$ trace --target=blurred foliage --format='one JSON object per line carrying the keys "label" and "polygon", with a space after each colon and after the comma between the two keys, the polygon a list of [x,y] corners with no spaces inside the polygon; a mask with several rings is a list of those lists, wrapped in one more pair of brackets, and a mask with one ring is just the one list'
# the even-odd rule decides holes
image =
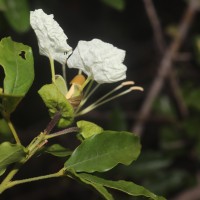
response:
{"label": "blurred foliage", "polygon": [[126,3],[125,0],[101,0],[103,3],[119,11],[123,11],[125,8]]}
{"label": "blurred foliage", "polygon": [[114,128],[115,130],[120,131],[126,130],[128,129],[124,111],[122,110],[119,104],[118,104],[114,106],[110,114],[109,118],[110,118],[108,126],[110,130],[111,129]]}
{"label": "blurred foliage", "polygon": [[[200,159],[200,134],[199,130],[200,118],[199,119],[200,113],[200,89],[195,86],[195,82],[191,84],[191,80],[187,80],[184,85],[181,86],[182,93],[184,101],[188,110],[188,114],[187,117],[181,119],[179,118],[175,109],[175,106],[171,98],[165,94],[158,97],[154,105],[154,114],[158,115],[164,119],[165,119],[162,125],[159,125],[158,145],[159,149],[158,148],[159,153],[162,152],[162,160],[169,159],[165,168],[167,171],[162,169],[154,168],[158,170],[150,173],[154,175],[153,180],[145,178],[146,187],[148,188],[148,183],[152,191],[168,195],[172,194],[177,191],[182,190],[186,188],[194,186],[197,182],[195,175],[195,173],[198,173],[198,167]],[[151,156],[151,163],[156,158],[153,156]],[[145,168],[148,169],[148,164],[144,164]],[[144,158],[144,152],[143,154],[143,158],[145,161],[149,160]],[[182,73],[186,73],[183,70]],[[137,161],[140,162],[141,160]]]}
{"label": "blurred foliage", "polygon": [[30,27],[29,18],[29,10],[28,1],[26,0],[0,0],[0,11],[2,11],[5,18],[9,24],[12,28],[14,30],[19,33],[22,33],[28,31]]}
{"label": "blurred foliage", "polygon": [[4,119],[2,118],[0,118],[0,142],[2,142],[8,140],[12,138],[12,134],[9,127],[8,126],[8,125]]}

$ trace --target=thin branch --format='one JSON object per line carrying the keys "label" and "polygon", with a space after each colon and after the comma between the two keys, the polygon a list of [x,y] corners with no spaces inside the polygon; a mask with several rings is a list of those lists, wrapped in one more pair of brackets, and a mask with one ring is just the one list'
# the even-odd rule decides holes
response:
{"label": "thin branch", "polygon": [[[154,38],[160,54],[163,55],[164,55],[166,47],[166,46],[160,23],[159,19],[157,15],[156,10],[155,8],[152,0],[143,0],[144,2],[145,8],[151,24],[153,30],[154,36]],[[187,109],[185,105],[183,97],[182,97],[180,88],[177,80],[175,76],[174,75],[175,73],[173,69],[170,69],[171,73],[169,73],[168,78],[170,88],[172,92],[173,97],[176,103],[176,105],[178,109],[178,111],[181,117],[185,117],[187,113]],[[178,57],[177,58],[178,54],[174,58],[175,60],[180,59],[180,55],[179,58]],[[182,58],[184,57],[185,60],[185,53]]]}
{"label": "thin branch", "polygon": [[197,187],[191,188],[179,194],[175,197],[170,200],[195,200],[199,199],[200,195],[200,185],[195,186]]}
{"label": "thin branch", "polygon": [[16,143],[20,145],[21,143],[20,139],[14,126],[10,119],[10,114],[8,114],[5,112],[0,112],[0,116],[2,113],[2,115],[6,121],[8,125],[8,127],[9,127],[12,134],[16,142]]}
{"label": "thin branch", "polygon": [[52,134],[46,136],[45,139],[49,139],[63,135],[74,132],[78,132],[81,130],[77,127],[71,127],[57,132],[56,133],[52,133]]}
{"label": "thin branch", "polygon": [[25,179],[18,180],[12,181],[7,184],[7,188],[10,188],[16,185],[27,183],[34,182],[34,181],[38,181],[46,179],[55,178],[60,177],[64,175],[63,170],[62,168],[61,170],[55,173],[46,175],[39,176]]}
{"label": "thin branch", "polygon": [[14,127],[14,126],[10,120],[11,119],[6,119],[7,121],[7,123],[11,131],[16,142],[16,143],[20,145],[21,143],[21,142],[17,133]]}
{"label": "thin branch", "polygon": [[153,3],[152,0],[143,0],[144,2],[145,8],[149,19],[153,30],[154,36],[155,41],[158,48],[160,52],[161,53],[163,54],[165,50],[165,41],[163,36],[161,27],[160,22],[158,17]]}
{"label": "thin branch", "polygon": [[163,86],[164,80],[168,75],[171,69],[173,62],[174,57],[178,51],[188,32],[190,26],[193,20],[194,15],[196,12],[198,7],[196,7],[196,1],[190,1],[179,27],[178,32],[171,44],[166,51],[166,52],[161,61],[158,71],[157,75],[152,84],[142,107],[139,113],[139,117],[135,124],[135,125],[132,130],[138,134],[139,135],[141,134],[143,129],[143,125],[146,121],[148,117],[151,110],[152,105],[155,99]]}
{"label": "thin branch", "polygon": [[49,123],[44,131],[47,135],[51,132],[53,128],[54,128],[61,117],[61,112],[57,112],[53,117]]}

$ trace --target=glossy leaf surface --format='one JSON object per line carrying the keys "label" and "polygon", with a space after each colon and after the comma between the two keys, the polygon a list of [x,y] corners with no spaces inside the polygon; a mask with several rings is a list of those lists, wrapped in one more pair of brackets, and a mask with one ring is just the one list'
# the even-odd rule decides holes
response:
{"label": "glossy leaf surface", "polygon": [[133,161],[139,156],[141,147],[138,137],[133,135],[132,133],[126,132],[105,131],[100,134],[95,135],[83,141],[83,143],[78,146],[73,153],[70,158],[66,161],[65,165],[66,169],[72,169],[78,172],[94,172],[96,171],[101,172],[110,170],[118,164],[121,163],[125,165],[129,165]]}

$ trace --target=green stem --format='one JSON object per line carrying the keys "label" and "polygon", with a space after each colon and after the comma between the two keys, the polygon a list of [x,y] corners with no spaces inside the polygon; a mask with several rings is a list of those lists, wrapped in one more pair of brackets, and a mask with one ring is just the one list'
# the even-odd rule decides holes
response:
{"label": "green stem", "polygon": [[55,173],[41,176],[34,177],[20,180],[16,180],[8,183],[7,186],[6,190],[7,189],[17,185],[30,182],[42,180],[52,178],[60,177],[64,175],[64,172],[62,168],[61,170]]}
{"label": "green stem", "polygon": [[88,86],[87,87],[85,93],[84,91],[83,99],[85,99],[90,91],[94,82],[94,80],[92,78]]}
{"label": "green stem", "polygon": [[63,77],[66,83],[67,91],[68,91],[67,79],[66,72],[66,65],[64,64],[62,64],[62,71]]}
{"label": "green stem", "polygon": [[10,129],[17,144],[21,144],[20,140],[16,131],[11,121],[10,122],[10,117],[5,114],[3,114],[4,117]]}
{"label": "green stem", "polygon": [[11,180],[19,170],[19,169],[26,161],[27,160],[22,160],[21,162],[16,164],[13,168],[8,174],[5,179],[4,179],[0,185],[0,194],[4,192],[5,190],[9,188],[8,186]]}
{"label": "green stem", "polygon": [[31,143],[29,144],[27,148],[28,152],[28,155],[17,163],[16,164],[13,168],[8,174],[5,178],[0,185],[0,194],[4,192],[7,189],[14,186],[15,185],[10,185],[14,182],[11,181],[16,174],[19,170],[21,166],[25,163],[36,153],[38,149],[42,147],[43,144],[45,144],[45,135],[46,134],[42,133],[40,135],[33,139]]}
{"label": "green stem", "polygon": [[8,122],[8,125],[10,129],[17,144],[21,144],[20,140],[16,131],[11,121],[10,120],[6,122]]}
{"label": "green stem", "polygon": [[51,69],[52,79],[53,84],[55,81],[55,73],[54,60],[50,57],[49,57]]}

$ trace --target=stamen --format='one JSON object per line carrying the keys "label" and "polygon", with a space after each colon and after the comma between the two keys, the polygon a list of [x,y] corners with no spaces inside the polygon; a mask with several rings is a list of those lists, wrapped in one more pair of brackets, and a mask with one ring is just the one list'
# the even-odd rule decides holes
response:
{"label": "stamen", "polygon": [[144,89],[142,87],[138,86],[134,86],[129,89],[134,90],[144,91]]}
{"label": "stamen", "polygon": [[94,82],[94,80],[92,78],[89,84],[86,89],[86,90],[83,95],[83,99],[87,97]]}
{"label": "stamen", "polygon": [[[126,90],[121,92],[121,93],[115,95],[105,100],[104,99],[115,91],[118,90],[119,86],[115,88],[113,92],[113,90],[105,95],[101,98],[89,106],[78,113],[75,115],[78,116],[85,114],[98,107],[110,101],[126,94],[135,90],[143,91],[143,88],[139,86],[135,86],[131,87]],[[120,87],[121,86],[120,88],[124,86],[121,83]],[[132,82],[131,84],[133,84]],[[103,100],[105,101],[102,101]]]}
{"label": "stamen", "polygon": [[[101,84],[98,84],[93,88],[94,89],[89,92],[89,90],[85,91],[89,94],[87,96],[85,95],[81,101],[77,109],[76,108],[76,112],[77,114],[80,109],[86,102],[90,97],[98,88]],[[92,84],[87,87],[90,87],[91,89]]]}
{"label": "stamen", "polygon": [[82,74],[82,70],[80,69],[79,68],[78,74]]}
{"label": "stamen", "polygon": [[135,83],[132,81],[126,81],[124,82],[123,82],[118,86],[103,96],[94,103],[98,104],[99,103],[107,97],[109,96],[118,90],[125,86],[132,85]]}
{"label": "stamen", "polygon": [[62,71],[63,77],[65,81],[67,90],[68,91],[67,81],[66,72],[66,65],[64,64],[62,64]]}
{"label": "stamen", "polygon": [[121,83],[122,86],[133,85],[135,84],[134,81],[126,81]]}
{"label": "stamen", "polygon": [[87,84],[91,81],[92,77],[87,77],[87,78],[83,84],[82,83],[81,92]]}

